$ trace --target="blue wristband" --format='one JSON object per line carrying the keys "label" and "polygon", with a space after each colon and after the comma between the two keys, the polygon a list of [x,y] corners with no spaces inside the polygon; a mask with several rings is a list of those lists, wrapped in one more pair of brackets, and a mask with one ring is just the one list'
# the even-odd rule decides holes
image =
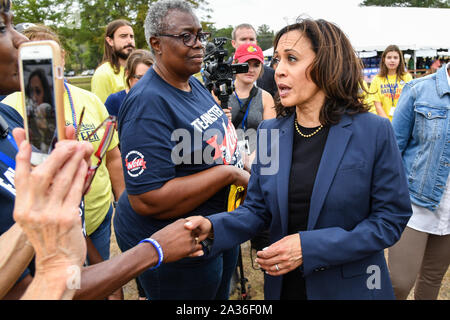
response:
{"label": "blue wristband", "polygon": [[161,245],[155,240],[151,238],[147,238],[139,242],[139,244],[145,242],[151,243],[155,248],[158,254],[159,258],[157,265],[149,269],[149,270],[153,270],[159,267],[163,261],[164,255],[163,256],[163,251]]}

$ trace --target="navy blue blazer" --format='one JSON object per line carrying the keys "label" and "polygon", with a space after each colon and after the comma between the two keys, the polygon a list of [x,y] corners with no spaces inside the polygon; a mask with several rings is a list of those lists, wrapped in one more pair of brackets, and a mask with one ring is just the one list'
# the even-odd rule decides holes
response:
{"label": "navy blue blazer", "polygon": [[[313,187],[307,230],[299,232],[303,256],[303,264],[300,268],[304,274],[308,299],[395,299],[383,251],[398,241],[412,213],[406,177],[392,127],[388,120],[369,113],[352,116],[345,115],[337,125],[331,126]],[[259,231],[269,228],[271,244],[288,235],[288,189],[292,156],[294,125],[294,115],[288,117],[263,121],[258,130],[258,155],[253,165],[245,202],[236,211],[216,214],[208,217],[213,224],[214,236],[210,254],[214,254],[251,239]],[[282,276],[275,277],[265,274],[265,299],[280,299]],[[273,158],[267,162],[267,155]]]}

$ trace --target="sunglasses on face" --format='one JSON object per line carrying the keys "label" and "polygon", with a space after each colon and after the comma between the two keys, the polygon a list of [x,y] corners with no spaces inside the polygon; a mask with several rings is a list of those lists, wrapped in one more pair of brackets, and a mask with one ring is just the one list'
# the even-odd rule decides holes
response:
{"label": "sunglasses on face", "polygon": [[177,34],[158,34],[157,36],[171,37],[180,39],[183,41],[184,45],[190,47],[194,46],[198,39],[204,47],[206,45],[211,35],[209,32],[199,32],[195,35],[189,32],[185,32],[187,33]]}

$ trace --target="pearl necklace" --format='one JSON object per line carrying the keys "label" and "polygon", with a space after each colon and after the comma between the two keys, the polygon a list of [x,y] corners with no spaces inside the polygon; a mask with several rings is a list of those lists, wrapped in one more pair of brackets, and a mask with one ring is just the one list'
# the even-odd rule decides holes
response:
{"label": "pearl necklace", "polygon": [[300,135],[301,136],[305,138],[309,138],[317,134],[323,127],[323,125],[320,125],[313,133],[309,134],[303,134],[300,130],[298,126],[298,123],[296,117],[294,121],[294,122],[296,130]]}

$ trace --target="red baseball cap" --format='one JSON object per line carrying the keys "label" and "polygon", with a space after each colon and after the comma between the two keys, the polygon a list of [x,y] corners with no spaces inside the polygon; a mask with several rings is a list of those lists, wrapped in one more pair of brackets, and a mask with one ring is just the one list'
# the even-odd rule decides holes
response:
{"label": "red baseball cap", "polygon": [[262,50],[258,45],[250,43],[246,43],[248,44],[243,44],[237,48],[234,59],[238,61],[238,63],[244,63],[248,61],[249,60],[254,59],[258,60],[262,63],[264,63],[264,56]]}

